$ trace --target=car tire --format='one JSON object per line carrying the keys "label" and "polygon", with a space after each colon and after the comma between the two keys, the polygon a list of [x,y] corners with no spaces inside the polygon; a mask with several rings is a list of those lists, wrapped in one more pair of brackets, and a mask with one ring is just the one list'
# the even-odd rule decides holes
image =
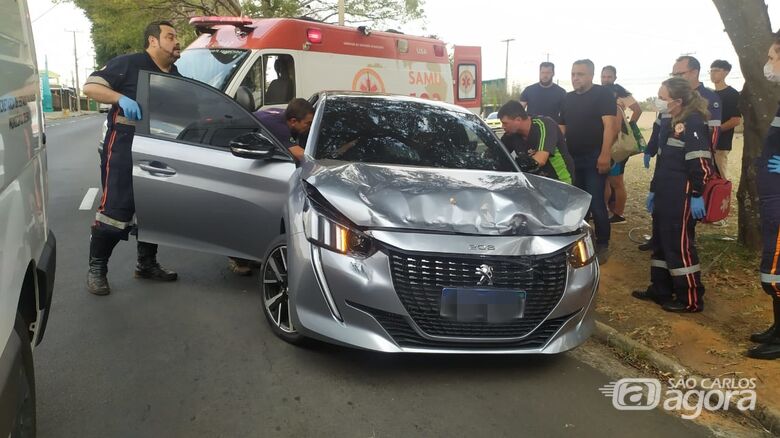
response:
{"label": "car tire", "polygon": [[20,381],[18,387],[21,388],[19,409],[17,411],[13,429],[9,437],[14,438],[30,438],[36,436],[36,405],[35,394],[34,371],[30,336],[28,330],[21,316],[17,314],[14,331],[21,341],[21,352],[23,364],[21,372],[17,377]]}
{"label": "car tire", "polygon": [[287,242],[286,235],[280,235],[271,245],[264,258],[259,277],[263,312],[269,325],[276,336],[291,344],[300,345],[306,342],[306,338],[297,331],[291,319],[291,310],[289,301],[287,275]]}

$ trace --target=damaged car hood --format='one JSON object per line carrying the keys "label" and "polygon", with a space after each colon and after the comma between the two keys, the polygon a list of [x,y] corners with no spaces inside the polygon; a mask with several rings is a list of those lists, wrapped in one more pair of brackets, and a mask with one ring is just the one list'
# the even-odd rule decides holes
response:
{"label": "damaged car hood", "polygon": [[323,197],[358,226],[369,228],[387,228],[484,235],[550,235],[574,232],[580,228],[590,204],[590,195],[570,185],[549,179],[528,174],[472,170],[407,167],[322,160],[304,166],[302,178],[316,188]]}

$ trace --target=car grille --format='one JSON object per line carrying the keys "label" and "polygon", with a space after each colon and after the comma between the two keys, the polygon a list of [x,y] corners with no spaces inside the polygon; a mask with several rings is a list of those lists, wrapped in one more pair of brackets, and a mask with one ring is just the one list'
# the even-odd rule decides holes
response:
{"label": "car grille", "polygon": [[434,340],[424,338],[415,331],[404,316],[372,308],[348,301],[349,305],[370,314],[394,340],[400,347],[417,348],[460,348],[473,350],[484,349],[510,348],[515,349],[541,349],[563,325],[568,320],[578,312],[546,321],[530,335],[520,340],[482,343]]}
{"label": "car grille", "polygon": [[[406,253],[394,249],[388,250],[394,287],[402,303],[416,325],[425,333],[432,336],[478,338],[519,338],[527,335],[543,322],[560,300],[565,290],[567,274],[567,255],[565,251],[543,256],[488,256],[480,257],[468,256],[462,257],[438,254]],[[476,322],[460,322],[440,317],[440,303],[443,287],[475,287],[482,276],[475,271],[481,264],[489,264],[493,269],[493,283],[495,287],[516,289],[526,291],[525,314],[521,319],[500,323]]]}

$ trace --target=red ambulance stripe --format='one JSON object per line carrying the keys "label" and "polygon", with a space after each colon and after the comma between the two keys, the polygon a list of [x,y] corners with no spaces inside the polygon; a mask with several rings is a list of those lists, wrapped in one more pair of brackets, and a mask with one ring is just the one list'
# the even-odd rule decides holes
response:
{"label": "red ambulance stripe", "polygon": [[[776,239],[776,244],[774,256],[772,264],[772,269],[770,273],[773,275],[777,273],[778,260],[780,257],[780,226],[778,232]],[[770,284],[775,291],[776,295],[780,296],[780,289],[775,281]]]}
{"label": "red ambulance stripe", "polygon": [[109,183],[108,185],[110,170],[110,163],[113,145],[115,141],[116,135],[116,131],[115,127],[118,110],[114,112],[112,127],[112,133],[108,145],[108,153],[106,161],[106,174],[104,184],[104,190],[100,205],[98,209],[99,212],[103,212],[107,198],[107,194],[109,190]]}

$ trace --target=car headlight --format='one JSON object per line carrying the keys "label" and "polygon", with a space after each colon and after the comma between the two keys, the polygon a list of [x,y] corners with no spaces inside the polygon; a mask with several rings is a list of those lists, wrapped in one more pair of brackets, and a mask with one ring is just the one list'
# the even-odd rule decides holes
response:
{"label": "car headlight", "polygon": [[570,247],[568,255],[569,263],[573,268],[580,268],[588,265],[595,260],[595,251],[592,238],[592,233],[590,227],[585,228],[585,236],[581,238]]}
{"label": "car headlight", "polygon": [[376,250],[373,240],[370,236],[360,230],[334,208],[309,184],[304,181],[303,183],[307,194],[307,201],[304,207],[304,229],[307,239],[312,243],[323,248],[339,253],[359,258],[367,258],[374,254]]}

